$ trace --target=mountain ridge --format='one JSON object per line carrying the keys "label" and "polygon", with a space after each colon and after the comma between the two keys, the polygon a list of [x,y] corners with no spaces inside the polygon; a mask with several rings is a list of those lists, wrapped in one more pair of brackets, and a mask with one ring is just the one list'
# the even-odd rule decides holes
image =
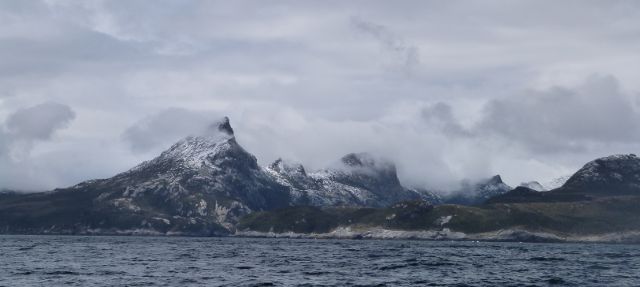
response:
{"label": "mountain ridge", "polygon": [[156,157],[110,178],[88,180],[67,188],[59,188],[43,193],[7,195],[0,198],[0,231],[36,233],[143,233],[209,235],[232,233],[240,218],[256,211],[264,211],[296,205],[378,207],[390,205],[399,201],[416,199],[420,196],[400,184],[393,164],[364,153],[346,155],[339,162],[344,166],[307,173],[302,165],[289,166],[282,159],[267,167],[260,166],[255,156],[246,151],[236,140],[229,118],[225,117],[202,133],[183,138]]}
{"label": "mountain ridge", "polygon": [[[460,189],[444,198],[427,190],[404,187],[398,177],[394,162],[365,153],[349,153],[327,168],[310,172],[301,164],[280,159],[266,166],[260,166],[255,156],[238,144],[228,118],[224,117],[200,135],[192,135],[179,141],[156,157],[110,178],[84,181],[71,187],[31,194],[0,193],[0,233],[59,234],[137,234],[214,236],[236,234],[238,224],[245,222],[244,227],[270,230],[259,220],[268,219],[278,225],[281,231],[286,232],[292,223],[287,215],[314,214],[318,219],[306,218],[308,224],[329,218],[336,229],[352,224],[374,224],[394,228],[443,228],[448,224],[458,232],[494,232],[493,228],[529,228],[535,231],[541,228],[559,232],[558,227],[571,228],[564,213],[576,205],[595,209],[594,214],[601,214],[610,220],[626,220],[620,216],[635,215],[636,210],[619,197],[630,197],[632,202],[640,195],[640,159],[633,154],[611,156],[597,159],[586,164],[569,178],[561,187],[541,193],[521,185],[512,190],[498,175],[476,182],[465,181]],[[599,223],[578,221],[587,230],[612,231]],[[591,213],[583,213],[584,220],[598,220]],[[606,208],[621,208],[621,213]]]}

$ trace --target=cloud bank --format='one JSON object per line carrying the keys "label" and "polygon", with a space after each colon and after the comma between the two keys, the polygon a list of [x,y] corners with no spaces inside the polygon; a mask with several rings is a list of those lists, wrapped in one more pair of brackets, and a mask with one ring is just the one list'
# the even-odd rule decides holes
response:
{"label": "cloud bank", "polygon": [[349,152],[369,151],[396,161],[403,183],[445,189],[464,178],[479,178],[499,174],[510,184],[535,180],[543,181],[572,172],[591,159],[614,153],[638,153],[638,105],[640,49],[640,4],[632,1],[595,2],[573,1],[484,1],[480,3],[452,1],[354,1],[257,3],[245,1],[155,1],[151,7],[146,1],[11,1],[0,1],[0,187],[30,190],[68,186],[84,179],[108,177],[154,156],[178,138],[197,131],[219,116],[229,115],[239,141],[265,165],[279,157],[296,159],[311,169],[322,168]]}

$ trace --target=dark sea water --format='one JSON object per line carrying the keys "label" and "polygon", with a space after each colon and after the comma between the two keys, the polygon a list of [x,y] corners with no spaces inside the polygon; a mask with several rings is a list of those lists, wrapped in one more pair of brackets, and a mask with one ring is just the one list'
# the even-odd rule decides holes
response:
{"label": "dark sea water", "polygon": [[407,241],[267,239],[230,238],[125,237],[35,236],[0,236],[0,286],[111,286],[115,285],[138,286],[342,286],[620,286],[640,286],[640,245],[500,243]]}

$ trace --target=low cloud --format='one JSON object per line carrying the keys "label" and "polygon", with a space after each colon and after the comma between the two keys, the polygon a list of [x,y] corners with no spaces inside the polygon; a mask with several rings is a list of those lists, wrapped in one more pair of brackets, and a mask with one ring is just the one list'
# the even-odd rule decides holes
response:
{"label": "low cloud", "polygon": [[640,114],[635,106],[634,95],[623,92],[617,80],[611,76],[592,76],[582,84],[573,88],[561,87],[556,87],[545,90],[535,90],[512,96],[507,98],[491,100],[485,107],[485,116],[478,126],[478,131],[493,134],[537,152],[556,153],[566,151],[577,151],[584,150],[589,143],[628,143],[637,141],[640,137]]}
{"label": "low cloud", "polygon": [[8,136],[14,139],[32,140],[48,140],[58,130],[66,127],[75,117],[74,111],[67,105],[49,102],[26,108],[20,109],[9,116],[5,124]]}
{"label": "low cloud", "polygon": [[55,132],[66,127],[75,117],[74,111],[68,106],[58,103],[48,102],[31,107],[20,109],[10,115],[4,124],[3,141],[0,145],[5,145],[4,149],[0,147],[0,151],[4,150],[4,156],[16,160],[22,160],[27,158],[34,145],[39,141],[45,141],[50,139]]}
{"label": "low cloud", "polygon": [[375,38],[379,43],[383,49],[391,53],[398,58],[400,64],[404,67],[405,71],[410,74],[420,63],[419,50],[417,46],[409,45],[400,37],[385,26],[361,19],[357,17],[352,17],[351,20],[352,25],[358,30]]}
{"label": "low cloud", "polygon": [[472,133],[460,124],[458,120],[453,115],[452,107],[448,104],[442,102],[438,102],[423,109],[421,114],[424,119],[428,124],[433,126],[441,131],[446,135],[456,137],[460,136],[464,137],[468,137],[472,136]]}
{"label": "low cloud", "polygon": [[170,108],[149,116],[137,122],[125,130],[122,136],[134,152],[144,152],[167,147],[185,136],[201,134],[213,123],[223,118],[215,113],[201,111],[197,111],[179,108]]}
{"label": "low cloud", "polygon": [[[0,125],[0,182],[4,183],[1,187],[24,188],[37,188],[42,181],[38,179],[38,173],[34,170],[38,164],[29,160],[30,152],[37,143],[50,140],[56,132],[67,127],[70,122],[75,118],[75,113],[69,106],[57,103],[49,102],[34,106],[20,109],[9,115],[5,122]],[[41,174],[40,179],[47,176]]]}

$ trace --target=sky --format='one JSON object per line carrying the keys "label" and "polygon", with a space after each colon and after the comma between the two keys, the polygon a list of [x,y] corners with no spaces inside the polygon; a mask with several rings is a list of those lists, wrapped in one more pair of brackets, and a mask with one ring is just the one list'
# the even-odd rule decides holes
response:
{"label": "sky", "polygon": [[308,170],[324,168],[349,152],[369,152],[394,161],[404,185],[447,190],[463,179],[479,179],[498,174],[510,185],[533,180],[542,182],[573,173],[586,162],[605,155],[640,152],[640,1],[207,1],[130,1],[0,0],[0,188],[35,191],[68,186],[91,178],[106,178],[154,157],[174,142],[225,116],[229,117],[239,143],[266,165],[280,157],[303,163]]}

